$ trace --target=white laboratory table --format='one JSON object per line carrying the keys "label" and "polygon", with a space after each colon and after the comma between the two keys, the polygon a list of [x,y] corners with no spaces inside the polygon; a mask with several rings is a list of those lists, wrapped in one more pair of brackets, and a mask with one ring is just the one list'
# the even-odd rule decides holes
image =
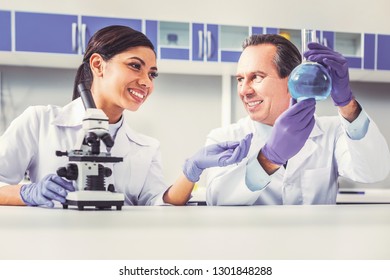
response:
{"label": "white laboratory table", "polygon": [[323,260],[338,259],[390,259],[390,204],[371,204],[366,205],[292,206],[211,207],[205,206],[195,206],[177,207],[171,206],[137,207],[124,207],[122,211],[110,210],[89,210],[79,211],[74,208],[65,210],[60,207],[53,209],[29,207],[0,206],[0,259],[7,260],[33,259],[38,260],[122,260],[151,260],[155,259],[168,260],[234,260],[253,259],[294,260],[319,259]]}

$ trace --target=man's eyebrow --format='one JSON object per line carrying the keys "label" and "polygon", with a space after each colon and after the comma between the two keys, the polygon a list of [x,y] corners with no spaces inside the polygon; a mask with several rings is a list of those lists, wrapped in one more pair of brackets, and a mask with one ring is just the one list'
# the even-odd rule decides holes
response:
{"label": "man's eyebrow", "polygon": [[247,74],[254,75],[260,75],[264,76],[268,75],[264,72],[259,70],[260,71],[255,71],[242,73],[238,73],[234,76],[236,77],[240,77],[246,74],[249,75]]}

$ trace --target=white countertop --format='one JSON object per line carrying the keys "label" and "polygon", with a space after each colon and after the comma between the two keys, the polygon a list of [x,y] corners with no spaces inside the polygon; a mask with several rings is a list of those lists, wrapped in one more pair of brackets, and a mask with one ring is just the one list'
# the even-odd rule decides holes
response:
{"label": "white countertop", "polygon": [[134,259],[181,259],[185,260],[198,259],[242,260],[251,259],[390,259],[390,204],[371,204],[365,205],[293,206],[212,207],[204,206],[176,207],[172,206],[150,207],[146,206],[124,207],[122,211],[112,210],[101,211],[91,210],[78,211],[74,208],[65,210],[60,207],[53,209],[47,209],[36,207],[22,207],[0,206],[0,259],[61,259],[65,260]]}

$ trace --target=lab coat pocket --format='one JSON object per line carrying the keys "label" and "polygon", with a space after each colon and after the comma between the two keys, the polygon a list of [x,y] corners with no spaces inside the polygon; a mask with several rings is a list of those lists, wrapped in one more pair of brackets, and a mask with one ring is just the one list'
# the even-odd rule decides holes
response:
{"label": "lab coat pocket", "polygon": [[310,169],[303,171],[301,183],[302,190],[303,204],[334,204],[336,201],[337,190],[337,186],[334,182],[336,181],[332,177],[332,170],[329,166],[324,168]]}

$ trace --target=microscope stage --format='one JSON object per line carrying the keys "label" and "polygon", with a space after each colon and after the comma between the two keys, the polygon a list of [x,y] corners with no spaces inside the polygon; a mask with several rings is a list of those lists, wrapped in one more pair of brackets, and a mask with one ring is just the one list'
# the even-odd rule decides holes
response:
{"label": "microscope stage", "polygon": [[69,205],[77,206],[79,210],[84,210],[84,206],[90,206],[95,207],[98,209],[108,209],[114,206],[119,210],[121,210],[121,208],[124,204],[124,195],[121,193],[115,193],[107,191],[76,191],[74,192],[69,192],[66,198],[66,202],[63,204],[63,208],[67,209]]}

